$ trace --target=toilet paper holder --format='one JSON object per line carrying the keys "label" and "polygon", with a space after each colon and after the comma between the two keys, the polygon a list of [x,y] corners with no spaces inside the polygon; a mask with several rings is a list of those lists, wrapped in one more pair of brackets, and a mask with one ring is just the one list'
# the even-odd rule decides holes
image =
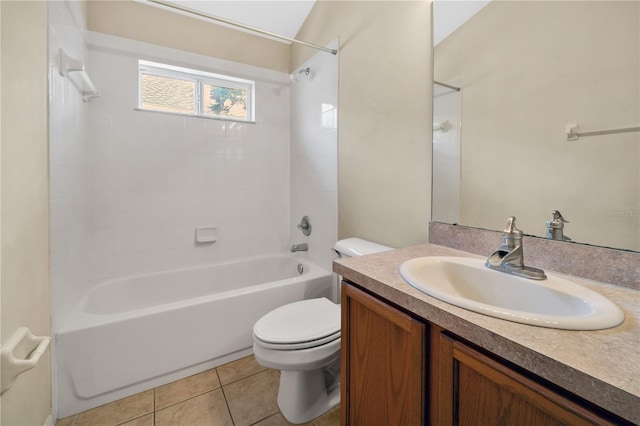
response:
{"label": "toilet paper holder", "polygon": [[1,379],[0,388],[0,394],[2,394],[11,387],[19,375],[35,367],[38,362],[50,343],[50,338],[45,336],[34,336],[30,330],[26,327],[20,327],[11,337],[0,350]]}

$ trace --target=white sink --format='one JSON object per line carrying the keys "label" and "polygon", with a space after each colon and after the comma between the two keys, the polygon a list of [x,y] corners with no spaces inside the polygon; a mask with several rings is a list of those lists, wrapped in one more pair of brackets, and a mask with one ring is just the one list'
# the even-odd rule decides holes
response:
{"label": "white sink", "polygon": [[603,296],[585,287],[552,273],[547,273],[547,279],[539,281],[515,276],[486,268],[482,259],[455,257],[423,257],[409,260],[401,265],[399,271],[404,280],[423,293],[459,307],[490,316],[516,322],[550,328],[574,330],[595,330],[615,327],[623,322],[624,314],[616,305]]}

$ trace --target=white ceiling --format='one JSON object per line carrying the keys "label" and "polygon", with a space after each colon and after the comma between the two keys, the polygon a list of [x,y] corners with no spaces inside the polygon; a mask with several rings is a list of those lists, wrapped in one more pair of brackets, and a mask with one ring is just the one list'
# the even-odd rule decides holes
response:
{"label": "white ceiling", "polygon": [[167,0],[167,2],[178,4],[185,7],[247,25],[291,38],[295,37],[314,4],[315,0],[283,0],[279,1],[267,0],[227,0],[223,1],[211,0]]}
{"label": "white ceiling", "polygon": [[434,47],[453,32],[460,26],[478,12],[490,2],[490,0],[434,0],[433,5],[433,18],[434,26],[433,31]]}

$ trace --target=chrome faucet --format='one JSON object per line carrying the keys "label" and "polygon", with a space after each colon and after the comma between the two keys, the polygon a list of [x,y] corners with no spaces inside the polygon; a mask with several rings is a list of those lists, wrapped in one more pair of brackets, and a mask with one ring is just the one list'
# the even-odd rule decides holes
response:
{"label": "chrome faucet", "polygon": [[310,223],[309,218],[308,216],[303,216],[300,223],[296,226],[305,236],[309,236],[311,233],[312,227]]}
{"label": "chrome faucet", "polygon": [[553,219],[546,222],[546,238],[551,239],[563,241],[571,241],[571,238],[564,235],[564,224],[570,221],[565,220],[559,211],[554,210],[552,211]]}
{"label": "chrome faucet", "polygon": [[300,244],[296,244],[292,245],[291,250],[291,252],[306,251],[308,251],[308,244],[306,243],[302,243]]}
{"label": "chrome faucet", "polygon": [[543,270],[524,265],[523,247],[522,242],[523,232],[516,228],[516,217],[508,217],[507,225],[503,232],[504,243],[495,252],[490,255],[485,263],[485,267],[502,272],[531,279],[542,280],[547,278]]}

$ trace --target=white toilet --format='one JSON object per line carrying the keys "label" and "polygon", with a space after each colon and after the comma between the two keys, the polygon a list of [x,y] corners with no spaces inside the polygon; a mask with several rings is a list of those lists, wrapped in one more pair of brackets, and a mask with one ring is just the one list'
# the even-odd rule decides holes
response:
{"label": "white toilet", "polygon": [[[263,316],[255,323],[253,331],[254,342],[253,349],[256,360],[260,365],[281,371],[277,403],[284,417],[291,423],[298,424],[307,422],[327,412],[340,402],[340,327],[341,317],[340,306],[325,298],[318,298],[299,301],[279,307]],[[342,258],[392,250],[392,248],[356,238],[350,238],[336,242],[334,249]]]}

